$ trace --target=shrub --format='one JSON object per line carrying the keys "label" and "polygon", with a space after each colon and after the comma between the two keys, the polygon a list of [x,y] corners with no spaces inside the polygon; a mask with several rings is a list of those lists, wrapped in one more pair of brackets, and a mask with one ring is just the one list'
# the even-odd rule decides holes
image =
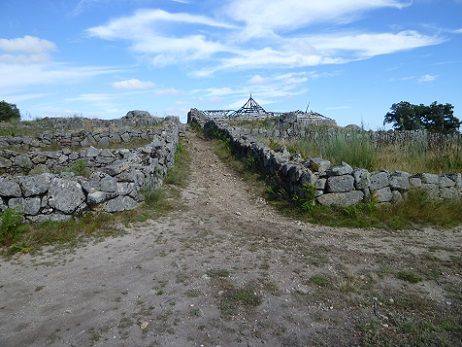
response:
{"label": "shrub", "polygon": [[5,101],[0,101],[0,121],[10,121],[19,120],[20,118],[20,113],[18,108],[14,104],[10,104]]}
{"label": "shrub", "polygon": [[142,188],[141,192],[144,198],[144,204],[150,207],[155,207],[159,201],[161,201],[164,197],[164,192],[159,188],[157,188],[151,185],[147,185]]}
{"label": "shrub", "polygon": [[396,274],[396,278],[397,278],[401,280],[409,282],[414,284],[419,282],[422,281],[422,277],[417,274],[417,273],[410,271],[401,271]]}
{"label": "shrub", "polygon": [[25,231],[25,226],[23,223],[23,218],[21,214],[16,209],[9,209],[4,210],[0,215],[0,244],[7,245],[11,243],[21,234]]}

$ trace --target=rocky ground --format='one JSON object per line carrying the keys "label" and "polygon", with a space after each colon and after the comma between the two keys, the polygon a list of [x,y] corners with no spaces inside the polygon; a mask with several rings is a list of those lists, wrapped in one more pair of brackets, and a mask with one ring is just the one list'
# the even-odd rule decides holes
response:
{"label": "rocky ground", "polygon": [[189,132],[185,140],[192,157],[190,183],[182,193],[182,207],[163,217],[130,227],[125,235],[87,244],[79,248],[63,252],[47,250],[38,255],[22,255],[0,261],[0,346],[334,346],[369,345],[461,345],[462,230],[425,230],[399,231],[338,229],[301,223],[282,216],[257,195],[251,185],[236,174],[214,154],[212,144]]}

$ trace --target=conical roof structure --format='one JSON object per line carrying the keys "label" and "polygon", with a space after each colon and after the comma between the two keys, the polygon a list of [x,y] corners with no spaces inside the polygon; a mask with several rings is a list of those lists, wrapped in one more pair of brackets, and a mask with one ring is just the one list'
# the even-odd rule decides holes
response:
{"label": "conical roof structure", "polygon": [[238,110],[231,114],[230,117],[257,116],[265,115],[268,113],[252,98],[251,94],[250,97],[246,103]]}

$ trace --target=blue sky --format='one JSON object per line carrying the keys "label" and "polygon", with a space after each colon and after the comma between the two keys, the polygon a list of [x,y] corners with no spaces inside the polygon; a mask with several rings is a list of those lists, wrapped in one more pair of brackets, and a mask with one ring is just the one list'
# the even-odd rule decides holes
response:
{"label": "blue sky", "polygon": [[364,123],[366,127],[376,129],[382,127],[383,117],[393,103],[404,100],[414,103],[430,103],[434,101],[454,104],[456,117],[462,118],[462,0],[226,0],[220,1],[200,0],[0,0],[0,99],[17,104],[25,119],[48,116],[79,115],[103,118],[119,118],[132,109],[147,110],[160,116],[175,114],[185,120],[187,111],[192,107],[203,109],[236,109],[244,103],[250,92],[268,111],[304,110],[309,102],[312,110],[334,118],[339,125]]}

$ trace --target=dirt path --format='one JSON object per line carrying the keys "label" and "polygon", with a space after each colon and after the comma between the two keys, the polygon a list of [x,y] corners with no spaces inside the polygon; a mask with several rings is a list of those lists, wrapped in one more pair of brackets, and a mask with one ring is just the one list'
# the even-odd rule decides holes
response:
{"label": "dirt path", "polygon": [[[192,169],[189,186],[181,193],[186,207],[157,220],[152,220],[133,227],[127,235],[87,245],[65,254],[45,252],[41,255],[17,257],[10,261],[0,260],[0,346],[280,346],[345,345],[360,344],[365,335],[361,327],[373,320],[379,322],[378,331],[386,335],[393,321],[405,317],[408,308],[396,307],[402,297],[411,305],[418,305],[413,317],[424,309],[440,314],[452,315],[454,309],[460,309],[460,297],[453,298],[451,288],[462,285],[460,251],[462,232],[429,230],[394,233],[377,230],[367,231],[329,228],[305,224],[283,217],[266,204],[263,199],[252,194],[249,186],[218,159],[209,143],[188,132],[186,140],[192,156]],[[420,273],[435,273],[416,285],[396,279],[393,274],[400,269]]]}

